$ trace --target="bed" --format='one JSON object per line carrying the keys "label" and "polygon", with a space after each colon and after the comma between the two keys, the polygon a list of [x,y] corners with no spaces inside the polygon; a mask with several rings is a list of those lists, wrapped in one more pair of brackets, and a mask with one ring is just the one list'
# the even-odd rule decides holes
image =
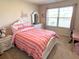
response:
{"label": "bed", "polygon": [[[27,52],[25,53],[29,53],[27,54],[31,56],[35,59],[47,59],[47,57],[53,48],[55,46],[57,37],[55,32],[54,31],[50,31],[45,29],[39,29],[35,28],[30,24],[32,23],[25,23],[21,21],[19,21],[15,22],[14,24],[12,24],[11,28],[12,26],[13,35],[13,39],[12,39],[14,44],[17,46],[15,47],[17,47],[21,50]],[[19,28],[18,29],[18,30],[15,29]],[[27,24],[29,25],[26,25]]]}

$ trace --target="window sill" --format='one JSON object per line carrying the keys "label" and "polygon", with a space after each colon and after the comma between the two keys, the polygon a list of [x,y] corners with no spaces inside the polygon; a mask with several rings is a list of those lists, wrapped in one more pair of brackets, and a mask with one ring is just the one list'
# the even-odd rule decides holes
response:
{"label": "window sill", "polygon": [[44,26],[47,27],[54,28],[65,29],[71,29],[69,28],[60,27],[50,26]]}

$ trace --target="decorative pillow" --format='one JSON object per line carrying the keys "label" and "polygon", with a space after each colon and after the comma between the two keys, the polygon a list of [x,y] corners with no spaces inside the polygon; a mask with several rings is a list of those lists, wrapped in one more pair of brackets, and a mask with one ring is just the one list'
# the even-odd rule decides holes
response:
{"label": "decorative pillow", "polygon": [[15,32],[18,30],[25,29],[23,28],[31,27],[32,26],[31,21],[26,19],[27,18],[20,18],[19,21],[18,21],[12,25],[12,31]]}
{"label": "decorative pillow", "polygon": [[15,24],[17,25],[13,25],[15,29],[17,29],[18,30],[23,28],[23,24]]}
{"label": "decorative pillow", "polygon": [[32,27],[32,24],[30,23],[23,23],[23,28]]}
{"label": "decorative pillow", "polygon": [[12,32],[15,33],[17,31],[22,29],[23,28],[22,24],[18,25],[12,25]]}
{"label": "decorative pillow", "polygon": [[21,30],[22,31],[26,31],[32,29],[34,29],[34,27],[28,27]]}

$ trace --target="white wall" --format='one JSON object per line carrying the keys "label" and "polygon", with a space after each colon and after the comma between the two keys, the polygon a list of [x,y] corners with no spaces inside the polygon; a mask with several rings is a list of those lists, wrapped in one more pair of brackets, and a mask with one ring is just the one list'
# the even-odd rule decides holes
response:
{"label": "white wall", "polygon": [[3,26],[8,25],[15,21],[16,19],[20,17],[22,12],[27,14],[29,21],[31,18],[31,14],[33,10],[38,10],[37,6],[33,4],[23,1],[17,0],[0,0],[0,26]]}

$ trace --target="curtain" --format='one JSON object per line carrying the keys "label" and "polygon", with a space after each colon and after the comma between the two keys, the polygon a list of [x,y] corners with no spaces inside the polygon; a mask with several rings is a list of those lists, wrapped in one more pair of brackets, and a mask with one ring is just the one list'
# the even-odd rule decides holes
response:
{"label": "curtain", "polygon": [[73,13],[71,23],[70,29],[72,33],[75,28],[75,26],[76,14],[77,4],[76,4],[72,7],[75,7],[73,9]]}

